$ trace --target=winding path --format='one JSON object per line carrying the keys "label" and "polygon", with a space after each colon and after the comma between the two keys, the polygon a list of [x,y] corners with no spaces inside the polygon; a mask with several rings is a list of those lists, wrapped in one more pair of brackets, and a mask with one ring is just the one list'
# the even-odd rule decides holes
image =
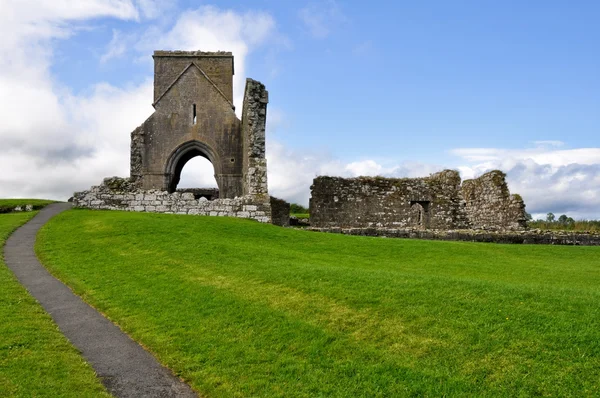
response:
{"label": "winding path", "polygon": [[62,332],[90,363],[109,392],[116,397],[197,397],[190,387],[174,376],[169,370],[158,363],[155,358],[108,320],[74,294],[68,287],[48,273],[46,269],[39,263],[34,252],[34,245],[37,232],[51,217],[71,207],[68,203],[50,204],[38,213],[34,218],[14,232],[7,241],[4,250],[6,264],[12,270],[19,280],[53,318]]}

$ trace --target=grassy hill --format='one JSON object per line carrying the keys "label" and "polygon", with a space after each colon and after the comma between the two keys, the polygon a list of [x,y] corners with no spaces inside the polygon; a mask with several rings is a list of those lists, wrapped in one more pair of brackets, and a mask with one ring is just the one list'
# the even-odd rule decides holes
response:
{"label": "grassy hill", "polygon": [[[77,351],[60,332],[50,317],[19,283],[12,272],[5,266],[0,250],[0,397],[110,397],[96,378],[94,371],[83,359]],[[0,249],[4,246],[5,241],[11,232],[32,218],[36,212],[0,214]],[[0,207],[4,204],[5,200],[0,200]]]}
{"label": "grassy hill", "polygon": [[383,239],[324,234],[280,228],[251,221],[226,218],[75,210],[58,215],[38,235],[37,253],[51,271],[143,345],[199,391],[209,396],[354,396],[599,396],[600,388],[600,248],[486,244]]}

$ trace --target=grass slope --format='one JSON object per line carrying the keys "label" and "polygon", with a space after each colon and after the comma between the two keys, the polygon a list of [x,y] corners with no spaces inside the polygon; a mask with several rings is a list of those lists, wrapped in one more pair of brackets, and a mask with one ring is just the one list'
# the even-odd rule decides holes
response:
{"label": "grass slope", "polygon": [[[49,316],[18,282],[11,271],[5,265],[0,255],[0,397],[109,397],[97,379],[92,369],[59,331]],[[0,249],[4,246],[6,239],[12,231],[34,216],[35,212],[24,213],[0,214]]]}
{"label": "grass slope", "polygon": [[366,238],[283,229],[246,220],[223,218],[77,210],[60,214],[42,229],[36,249],[46,265],[86,300],[101,310],[198,390],[210,396],[508,396],[599,396],[600,375],[600,248],[483,244]]}

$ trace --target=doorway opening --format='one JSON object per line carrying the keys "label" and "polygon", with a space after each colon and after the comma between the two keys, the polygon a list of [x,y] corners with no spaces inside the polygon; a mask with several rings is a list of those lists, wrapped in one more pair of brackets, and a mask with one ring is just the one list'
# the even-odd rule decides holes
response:
{"label": "doorway opening", "polygon": [[189,192],[194,194],[195,199],[205,198],[209,200],[213,200],[219,198],[219,191],[215,175],[215,171],[211,162],[205,157],[200,154],[198,154],[188,160],[182,159],[179,161],[183,163],[179,168],[179,178],[173,178],[172,190],[178,192]]}
{"label": "doorway opening", "polygon": [[410,225],[414,227],[425,229],[429,228],[430,214],[429,215],[430,201],[410,201],[410,214],[411,212],[410,221]]}

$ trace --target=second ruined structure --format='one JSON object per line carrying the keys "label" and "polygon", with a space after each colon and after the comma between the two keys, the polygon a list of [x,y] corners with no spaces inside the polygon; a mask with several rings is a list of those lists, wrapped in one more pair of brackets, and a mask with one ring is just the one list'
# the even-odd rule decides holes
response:
{"label": "second ruined structure", "polygon": [[510,195],[504,173],[497,171],[487,173],[478,178],[462,182],[458,172],[451,170],[445,170],[424,178],[403,178],[361,177],[357,178],[319,177],[315,179],[311,188],[310,211],[310,222],[312,227],[323,228],[339,227],[346,228],[366,228],[370,227],[402,229],[409,228],[446,230],[463,229],[518,230],[526,227],[525,205],[520,195]]}

